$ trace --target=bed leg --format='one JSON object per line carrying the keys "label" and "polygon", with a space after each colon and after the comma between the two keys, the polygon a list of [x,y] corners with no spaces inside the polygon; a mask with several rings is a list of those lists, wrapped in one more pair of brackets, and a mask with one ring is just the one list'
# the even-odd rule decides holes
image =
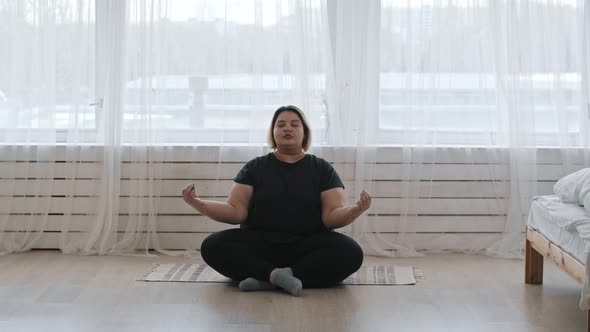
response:
{"label": "bed leg", "polygon": [[526,242],[525,265],[525,284],[543,284],[543,256],[532,247],[530,242],[527,238]]}

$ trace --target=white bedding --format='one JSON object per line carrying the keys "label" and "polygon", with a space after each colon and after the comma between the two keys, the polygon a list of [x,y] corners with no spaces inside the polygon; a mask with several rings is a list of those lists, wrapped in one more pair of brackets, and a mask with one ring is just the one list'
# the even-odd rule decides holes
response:
{"label": "white bedding", "polygon": [[590,288],[588,284],[590,264],[588,260],[588,254],[590,247],[590,217],[584,208],[576,204],[564,203],[555,195],[534,197],[532,201],[527,224],[534,229],[540,232],[548,239],[554,243],[586,265],[586,282],[582,289],[582,296],[580,306],[584,311],[590,309]]}

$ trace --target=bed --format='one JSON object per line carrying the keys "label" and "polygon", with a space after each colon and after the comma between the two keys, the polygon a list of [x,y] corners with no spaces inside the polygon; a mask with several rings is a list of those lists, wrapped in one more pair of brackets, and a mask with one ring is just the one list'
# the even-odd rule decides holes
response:
{"label": "bed", "polygon": [[582,285],[580,308],[587,311],[587,330],[590,331],[590,294],[586,266],[588,266],[588,253],[590,246],[590,216],[583,207],[576,204],[564,203],[555,195],[533,197],[527,223],[526,236],[525,269],[525,284],[543,284],[543,260],[547,259],[575,280]]}

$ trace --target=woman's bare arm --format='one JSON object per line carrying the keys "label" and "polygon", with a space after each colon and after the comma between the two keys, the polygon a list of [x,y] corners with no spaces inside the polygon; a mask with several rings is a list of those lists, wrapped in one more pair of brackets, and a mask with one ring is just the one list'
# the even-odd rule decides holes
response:
{"label": "woman's bare arm", "polygon": [[341,188],[332,188],[321,193],[322,209],[322,219],[324,224],[327,228],[332,229],[343,227],[351,223],[371,206],[371,196],[363,190],[360,195],[360,198],[355,205],[350,206],[346,206],[346,200],[344,190]]}
{"label": "woman's bare arm", "polygon": [[230,191],[228,199],[224,202],[220,202],[209,200],[203,200],[198,197],[194,185],[190,185],[182,191],[183,200],[202,214],[207,216],[212,219],[223,223],[234,224],[241,224],[247,219],[249,203],[253,192],[253,187],[248,185],[234,183]]}

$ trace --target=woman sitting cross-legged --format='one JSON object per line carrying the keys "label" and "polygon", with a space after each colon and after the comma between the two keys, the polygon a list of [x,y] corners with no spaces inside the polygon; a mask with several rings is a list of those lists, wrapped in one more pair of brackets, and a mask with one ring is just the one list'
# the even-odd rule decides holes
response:
{"label": "woman sitting cross-legged", "polygon": [[295,106],[286,106],[278,109],[272,118],[269,135],[269,143],[274,152],[253,159],[246,163],[236,176],[228,198],[226,202],[203,200],[198,197],[193,184],[183,190],[183,199],[199,212],[217,221],[232,224],[240,224],[240,228],[219,231],[208,236],[201,245],[201,255],[206,263],[221,274],[239,282],[239,288],[244,291],[264,290],[279,287],[296,296],[302,295],[302,288],[330,287],[337,284],[359,269],[363,261],[363,253],[359,245],[349,237],[332,230],[348,225],[370,207],[372,197],[363,190],[359,200],[353,206],[346,206],[343,183],[333,167],[323,159],[307,153],[311,142],[310,129],[302,111]]}

